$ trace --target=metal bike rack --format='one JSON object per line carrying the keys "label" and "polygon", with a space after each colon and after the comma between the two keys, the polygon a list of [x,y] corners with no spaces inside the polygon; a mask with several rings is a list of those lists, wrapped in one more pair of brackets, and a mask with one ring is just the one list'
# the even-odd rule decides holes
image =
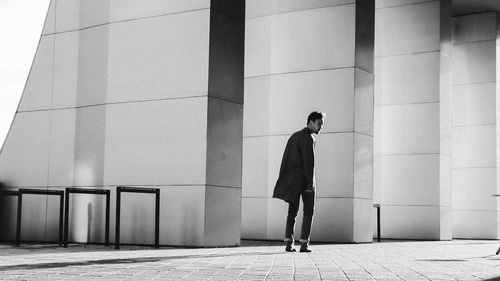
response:
{"label": "metal bike rack", "polygon": [[119,249],[120,241],[120,221],[121,199],[121,193],[125,192],[128,193],[154,193],[156,198],[155,209],[155,248],[159,248],[159,231],[160,197],[160,188],[142,188],[132,187],[118,186],[116,190],[117,191],[116,208],[115,233],[115,249]]}
{"label": "metal bike rack", "polygon": [[22,200],[24,194],[37,195],[51,195],[60,196],[60,207],[59,230],[59,246],[62,246],[63,222],[63,207],[64,203],[63,199],[64,195],[64,191],[54,190],[30,189],[25,188],[21,188],[18,192],[17,220],[16,235],[16,246],[20,246],[21,240],[21,230],[22,208]]}
{"label": "metal bike rack", "polygon": [[69,197],[71,193],[78,194],[89,194],[106,195],[106,202],[105,235],[105,246],[109,246],[109,232],[110,210],[110,190],[99,189],[79,188],[66,188],[65,201],[65,208],[64,231],[64,247],[66,248],[68,244],[69,212]]}

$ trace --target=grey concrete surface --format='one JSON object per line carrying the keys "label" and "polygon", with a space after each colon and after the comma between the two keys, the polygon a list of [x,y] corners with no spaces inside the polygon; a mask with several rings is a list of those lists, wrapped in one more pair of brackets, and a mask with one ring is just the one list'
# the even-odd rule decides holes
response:
{"label": "grey concrete surface", "polygon": [[240,247],[220,248],[174,248],[164,247],[157,249],[140,246],[123,246],[121,250],[99,245],[71,245],[66,249],[51,245],[40,245],[26,244],[18,248],[8,244],[0,244],[0,280],[302,280],[307,281],[322,280],[474,280],[500,280],[500,256],[495,255],[500,241],[488,240],[456,240],[435,242],[417,241],[387,241],[369,244],[311,244],[312,253],[286,253],[281,242],[243,241]]}

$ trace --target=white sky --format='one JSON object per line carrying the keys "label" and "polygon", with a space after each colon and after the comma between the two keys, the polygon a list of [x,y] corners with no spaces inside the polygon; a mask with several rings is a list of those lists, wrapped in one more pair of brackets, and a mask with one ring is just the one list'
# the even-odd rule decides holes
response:
{"label": "white sky", "polygon": [[2,146],[9,129],[19,102],[34,56],[40,38],[48,7],[50,0],[0,0],[0,147]]}

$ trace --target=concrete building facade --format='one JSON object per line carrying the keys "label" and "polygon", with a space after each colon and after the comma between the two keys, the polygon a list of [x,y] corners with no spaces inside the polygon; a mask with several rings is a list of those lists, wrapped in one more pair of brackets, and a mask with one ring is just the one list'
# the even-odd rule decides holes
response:
{"label": "concrete building facade", "polygon": [[[287,204],[271,197],[285,144],[289,135],[305,126],[308,113],[316,109],[327,113],[326,125],[317,139],[316,153],[317,194],[312,241],[352,243],[372,242],[376,220],[373,203],[381,204],[382,238],[438,240],[457,238],[499,239],[499,206],[493,194],[497,194],[497,115],[496,97],[498,18],[499,4],[494,1],[446,0],[180,0],[171,1],[95,0],[52,0],[33,64],[12,126],[0,154],[0,180],[14,190],[21,187],[62,190],[67,187],[99,188],[112,190],[111,206],[115,206],[115,186],[158,187],[161,191],[160,245],[205,246],[238,246],[240,239],[283,239]],[[91,195],[71,195],[70,242],[104,242],[104,199]],[[154,240],[154,207],[152,195],[126,194],[123,198],[121,242],[146,245]],[[34,241],[55,241],[57,236],[58,200],[50,197],[26,196],[23,211],[23,239]],[[15,219],[3,223],[2,239],[13,239]],[[16,199],[6,198],[3,209],[14,215]],[[111,225],[114,230],[114,211],[111,207]]]}

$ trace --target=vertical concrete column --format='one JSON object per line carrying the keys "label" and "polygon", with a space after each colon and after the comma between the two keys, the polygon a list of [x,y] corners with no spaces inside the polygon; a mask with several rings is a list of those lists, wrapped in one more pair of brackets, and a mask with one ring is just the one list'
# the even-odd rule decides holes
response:
{"label": "vertical concrete column", "polygon": [[[271,198],[278,175],[281,160],[287,139],[294,132],[303,128],[310,111],[319,110],[327,113],[326,126],[317,138],[316,157],[317,194],[314,222],[311,239],[315,241],[346,242],[372,242],[372,212],[373,112],[373,69],[374,1],[303,1],[264,1],[248,0],[246,4],[245,92],[243,138],[243,173],[242,238],[283,239],[288,205],[280,200]],[[295,237],[299,237],[302,217],[300,209]]]}
{"label": "vertical concrete column", "polygon": [[[243,76],[244,28],[244,0],[192,0],[135,2],[131,1],[112,1],[52,0],[41,40],[13,126],[0,155],[0,178],[16,186],[62,188],[71,186],[113,189],[118,185],[142,187],[157,187],[161,189],[160,245],[231,246],[239,244],[240,238]],[[154,242],[154,197],[147,194],[124,194],[122,198],[121,239],[122,243],[145,244]],[[71,201],[70,239],[77,242],[102,241],[104,230],[104,206],[102,197],[78,195]],[[48,218],[57,217],[50,198],[26,211],[22,221],[31,225],[22,236],[27,239],[44,241],[54,236],[56,225]],[[115,209],[111,208],[111,234],[113,230]],[[111,205],[116,202],[112,191]]]}
{"label": "vertical concrete column", "polygon": [[453,57],[453,163],[453,238],[499,239],[498,225],[498,209],[497,198],[491,196],[498,193],[497,182],[497,97],[497,72],[498,58],[497,53],[498,15],[493,12],[487,13],[459,16],[454,18]]}
{"label": "vertical concrete column", "polygon": [[208,97],[206,181],[205,202],[205,246],[230,245],[239,245],[241,236],[242,154],[243,120],[243,96],[245,9],[245,0],[211,0],[209,66]]}
{"label": "vertical concrete column", "polygon": [[[138,5],[118,2],[112,7],[112,14],[119,18],[132,15],[139,20],[116,24],[116,28],[110,31],[113,51],[110,55],[109,92],[107,97],[115,102],[107,111],[106,159],[115,159],[106,163],[106,185],[123,184],[143,186],[157,186],[161,188],[161,216],[160,243],[170,245],[213,246],[233,246],[239,244],[241,221],[241,183],[244,26],[244,1],[224,0],[206,1],[166,1],[149,6],[146,10],[133,11]],[[154,234],[151,198],[141,197],[125,197],[122,202],[129,205],[129,209],[122,214],[123,225],[122,232],[123,241],[150,241]],[[144,13],[158,15],[154,17],[146,17]]]}
{"label": "vertical concrete column", "polygon": [[382,237],[389,238],[430,239],[451,239],[450,200],[451,169],[450,126],[450,88],[451,1],[390,1],[380,0],[376,2],[375,55],[375,179],[374,187],[377,200],[381,205],[382,227]]}

